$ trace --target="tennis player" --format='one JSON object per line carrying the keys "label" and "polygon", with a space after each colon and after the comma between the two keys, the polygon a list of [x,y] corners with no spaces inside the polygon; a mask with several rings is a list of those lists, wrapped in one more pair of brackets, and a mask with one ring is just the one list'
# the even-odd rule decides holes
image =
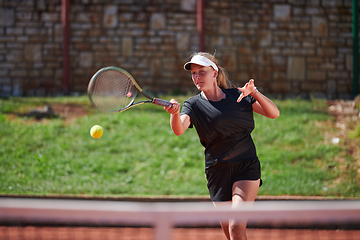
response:
{"label": "tennis player", "polygon": [[[191,60],[184,65],[184,69],[191,72],[193,82],[200,93],[186,100],[180,114],[180,105],[176,100],[172,99],[173,106],[163,108],[171,114],[170,119],[171,128],[176,135],[181,135],[189,128],[195,127],[201,143],[205,148],[205,170],[210,197],[216,207],[223,202],[230,202],[235,207],[245,201],[254,202],[259,188],[262,184],[261,179],[260,163],[257,155],[255,146],[251,136],[254,126],[253,112],[275,120],[280,114],[276,105],[256,89],[253,78],[242,87],[236,88],[228,80],[224,69],[218,65],[216,58],[212,54],[200,52],[192,55]],[[220,224],[227,238],[232,240],[239,239],[246,240],[246,222],[239,223],[231,220]]]}

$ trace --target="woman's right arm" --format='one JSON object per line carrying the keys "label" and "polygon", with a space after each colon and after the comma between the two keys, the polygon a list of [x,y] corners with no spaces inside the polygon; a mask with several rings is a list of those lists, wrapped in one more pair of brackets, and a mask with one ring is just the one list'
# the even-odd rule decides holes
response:
{"label": "woman's right arm", "polygon": [[170,124],[173,131],[177,136],[182,135],[187,129],[190,125],[190,116],[185,114],[181,115],[180,114],[180,104],[176,101],[173,99],[169,100],[174,104],[172,105],[164,108],[167,112],[171,114],[170,117]]}

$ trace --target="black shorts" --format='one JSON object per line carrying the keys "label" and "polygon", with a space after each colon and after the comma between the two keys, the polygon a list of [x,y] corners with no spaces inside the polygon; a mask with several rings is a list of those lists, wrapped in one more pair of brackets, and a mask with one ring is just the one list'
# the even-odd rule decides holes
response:
{"label": "black shorts", "polygon": [[[235,182],[243,180],[256,180],[261,179],[261,174],[260,163],[258,159],[257,160],[243,161],[238,162],[229,164],[227,166],[218,168],[209,168],[205,170],[207,181],[207,187],[208,187],[211,199],[213,202],[232,201],[232,187]],[[262,182],[261,180],[260,185],[261,187]]]}

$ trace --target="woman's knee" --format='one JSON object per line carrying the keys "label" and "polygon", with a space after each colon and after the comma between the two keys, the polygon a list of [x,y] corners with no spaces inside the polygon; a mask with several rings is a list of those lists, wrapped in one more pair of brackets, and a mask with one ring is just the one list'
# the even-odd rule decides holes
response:
{"label": "woman's knee", "polygon": [[231,236],[230,239],[237,239],[242,240],[246,239],[246,223],[240,223],[232,220],[230,221],[229,222],[229,235]]}
{"label": "woman's knee", "polygon": [[249,202],[255,201],[255,199],[259,189],[260,179],[254,181],[252,180],[246,180],[238,181],[233,184],[232,191],[233,197],[232,202],[236,204],[238,200],[239,201],[251,201]]}

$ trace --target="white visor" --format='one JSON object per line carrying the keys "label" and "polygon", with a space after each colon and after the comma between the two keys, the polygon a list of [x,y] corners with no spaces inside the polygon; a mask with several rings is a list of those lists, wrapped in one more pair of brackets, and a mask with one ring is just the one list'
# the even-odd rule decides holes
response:
{"label": "white visor", "polygon": [[199,55],[194,55],[196,56],[192,57],[191,61],[186,63],[184,66],[184,69],[188,71],[192,70],[191,69],[191,64],[195,64],[203,66],[211,66],[214,70],[218,71],[218,68],[215,63],[210,60],[207,58],[203,56]]}

